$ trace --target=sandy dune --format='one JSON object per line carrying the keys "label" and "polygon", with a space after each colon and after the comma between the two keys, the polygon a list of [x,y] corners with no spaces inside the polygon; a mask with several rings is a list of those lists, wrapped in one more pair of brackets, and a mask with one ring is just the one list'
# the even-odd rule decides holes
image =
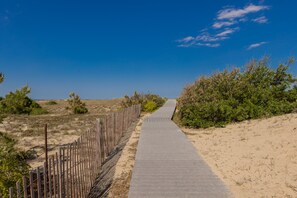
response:
{"label": "sandy dune", "polygon": [[288,114],[267,119],[253,120],[229,125],[224,128],[196,129],[182,129],[196,148],[213,170],[226,184],[234,194],[237,197],[297,197],[297,114]]}

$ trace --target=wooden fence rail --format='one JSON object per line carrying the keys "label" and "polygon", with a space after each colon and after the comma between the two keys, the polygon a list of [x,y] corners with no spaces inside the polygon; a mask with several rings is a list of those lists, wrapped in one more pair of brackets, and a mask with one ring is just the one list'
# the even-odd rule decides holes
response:
{"label": "wooden fence rail", "polygon": [[118,112],[108,114],[103,118],[96,120],[96,127],[89,129],[74,142],[67,145],[60,146],[59,151],[55,153],[55,155],[50,156],[47,163],[45,161],[43,166],[29,172],[28,176],[23,176],[22,181],[18,181],[15,187],[11,187],[9,190],[9,197],[24,198],[54,198],[80,198],[87,197],[90,190],[95,180],[97,175],[100,171],[102,163],[118,143],[123,134],[131,124],[134,121],[140,116],[141,109],[140,105],[135,105]]}

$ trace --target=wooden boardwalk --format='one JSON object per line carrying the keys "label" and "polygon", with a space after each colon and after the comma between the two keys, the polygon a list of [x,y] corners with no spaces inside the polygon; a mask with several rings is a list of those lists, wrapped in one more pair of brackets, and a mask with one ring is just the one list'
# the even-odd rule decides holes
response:
{"label": "wooden boardwalk", "polygon": [[201,197],[205,198],[218,197],[230,197],[229,191],[217,176],[213,173],[209,167],[196,152],[196,150],[181,131],[171,120],[176,104],[175,100],[168,100],[165,105],[144,121],[139,142],[137,149],[136,160],[132,175],[132,179],[129,194],[129,198],[138,198],[149,197],[154,198],[163,197],[161,198],[169,197],[171,198],[176,197],[180,198],[185,197]]}

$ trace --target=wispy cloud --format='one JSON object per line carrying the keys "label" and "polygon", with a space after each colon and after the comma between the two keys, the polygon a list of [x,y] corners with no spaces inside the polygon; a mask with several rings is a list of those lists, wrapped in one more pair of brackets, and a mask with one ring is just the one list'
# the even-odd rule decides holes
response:
{"label": "wispy cloud", "polygon": [[260,11],[269,9],[269,6],[262,5],[258,5],[250,4],[249,5],[239,9],[233,8],[227,8],[223,9],[218,12],[217,19],[222,20],[228,20],[232,19],[245,17],[247,14],[259,12]]}
{"label": "wispy cloud", "polygon": [[254,22],[261,24],[267,23],[268,21],[268,19],[264,16],[260,16],[262,17],[259,17],[251,20]]}
{"label": "wispy cloud", "polygon": [[230,29],[230,28],[225,29],[224,31],[217,34],[216,36],[219,37],[225,37],[229,35],[234,33],[235,31],[239,30],[238,26],[237,28]]}
{"label": "wispy cloud", "polygon": [[219,47],[221,42],[222,41],[230,38],[233,33],[240,30],[239,25],[245,22],[253,22],[261,24],[267,23],[268,19],[264,16],[259,17],[259,16],[251,20],[247,16],[248,14],[261,12],[261,11],[270,9],[270,6],[264,5],[259,5],[249,4],[242,8],[226,7],[218,11],[213,23],[211,27],[201,30],[197,36],[188,36],[181,39],[177,40],[179,48],[180,47],[202,46],[211,47]]}
{"label": "wispy cloud", "polygon": [[216,21],[212,26],[213,28],[218,29],[220,28],[234,25],[234,24],[238,22],[235,21]]}
{"label": "wispy cloud", "polygon": [[195,45],[200,46],[205,46],[215,48],[220,46],[220,44],[218,43],[198,43]]}
{"label": "wispy cloud", "polygon": [[250,50],[261,46],[268,43],[269,42],[258,42],[260,43],[255,43],[250,45],[247,49],[248,50]]}
{"label": "wispy cloud", "polygon": [[201,46],[212,47],[218,47],[221,45],[218,43],[217,42],[228,39],[229,38],[228,35],[232,34],[235,30],[236,32],[236,28],[232,29],[227,29],[224,31],[220,33],[215,35],[211,35],[206,31],[204,31],[197,36],[195,37],[189,36],[178,40],[176,41],[180,44],[177,46],[182,47]]}
{"label": "wispy cloud", "polygon": [[215,35],[213,36],[208,33],[208,32],[204,32],[202,33],[195,38],[196,41],[210,42],[214,42],[222,40],[224,40],[227,38],[225,37],[220,37]]}
{"label": "wispy cloud", "polygon": [[183,38],[178,40],[178,42],[183,43],[187,43],[195,39],[194,37],[190,36]]}

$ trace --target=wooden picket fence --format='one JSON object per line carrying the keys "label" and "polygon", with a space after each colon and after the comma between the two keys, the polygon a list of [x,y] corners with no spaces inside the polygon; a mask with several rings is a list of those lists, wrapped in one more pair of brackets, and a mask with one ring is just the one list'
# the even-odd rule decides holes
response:
{"label": "wooden picket fence", "polygon": [[59,151],[55,153],[55,155],[50,156],[47,163],[45,161],[43,166],[29,172],[29,176],[23,176],[22,181],[18,181],[15,187],[11,187],[9,190],[9,194],[10,198],[14,197],[21,198],[46,198],[50,197],[59,198],[69,197],[74,198],[80,198],[87,197],[92,186],[101,168],[103,162],[118,143],[123,134],[131,124],[134,121],[140,116],[141,109],[140,105],[134,105],[119,112],[111,113],[100,119],[97,119],[96,124],[93,129],[89,129],[74,142],[67,145],[60,146]]}

